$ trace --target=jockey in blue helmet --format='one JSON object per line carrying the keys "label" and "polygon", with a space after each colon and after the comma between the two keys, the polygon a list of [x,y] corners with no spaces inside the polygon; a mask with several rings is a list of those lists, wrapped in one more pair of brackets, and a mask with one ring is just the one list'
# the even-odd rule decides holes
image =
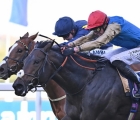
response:
{"label": "jockey in blue helmet", "polygon": [[[109,42],[110,42],[115,45],[125,48],[126,48],[125,51],[119,51],[114,55],[113,55],[109,58],[111,63],[128,79],[129,79],[136,83],[138,90],[134,95],[136,98],[140,98],[140,78],[130,66],[131,65],[140,63],[140,28],[136,26],[132,23],[124,19],[123,17],[119,16],[108,16],[103,12],[99,10],[98,10],[91,12],[88,19],[88,24],[86,29],[88,29],[92,31],[87,35],[80,38],[70,43],[68,43],[68,45],[70,48],[64,50],[63,53],[65,55],[70,55],[76,52],[86,51],[95,49],[99,48],[103,45]],[[100,38],[99,36],[96,40],[93,40],[94,38],[94,34],[100,34]]]}
{"label": "jockey in blue helmet", "polygon": [[65,39],[69,40],[69,36],[70,34],[74,35],[74,31],[72,30],[76,29],[76,27],[74,21],[69,17],[63,17],[59,19],[56,23],[55,28],[55,33],[54,31],[53,35],[57,35],[59,37],[63,37]]}
{"label": "jockey in blue helmet", "polygon": [[76,39],[89,33],[89,32],[90,31],[83,28],[87,25],[87,21],[83,20],[81,20],[74,22],[75,21],[71,18],[66,16],[64,17],[58,18],[60,19],[56,22],[55,27],[55,33],[54,31],[53,35],[57,35],[59,37],[63,37],[64,40],[68,40],[70,42],[75,40]]}
{"label": "jockey in blue helmet", "polygon": [[[68,43],[73,41],[79,38],[80,37],[87,35],[90,31],[86,29],[85,29],[87,25],[87,21],[85,20],[79,20],[75,22],[74,21],[72,18],[66,16],[64,17],[59,18],[55,25],[55,33],[54,31],[53,35],[57,35],[59,37],[63,37],[64,40],[68,40],[68,42],[61,43],[64,45],[68,44]],[[101,47],[101,49],[105,49],[109,47],[110,47],[114,46],[110,43],[107,44]],[[94,38],[97,38],[97,36],[94,36]]]}

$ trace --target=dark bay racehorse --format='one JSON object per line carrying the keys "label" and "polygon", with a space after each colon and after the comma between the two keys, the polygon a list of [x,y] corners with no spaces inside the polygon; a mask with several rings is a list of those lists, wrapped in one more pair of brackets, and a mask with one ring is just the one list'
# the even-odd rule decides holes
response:
{"label": "dark bay racehorse", "polygon": [[[83,59],[77,55],[73,55],[68,57],[63,56],[59,47],[53,46],[53,42],[46,41],[42,43],[43,42],[37,43],[36,47],[27,58],[24,65],[23,69],[17,73],[18,78],[14,81],[13,87],[15,90],[15,94],[21,96],[25,95],[32,89],[39,85],[46,86],[48,82],[52,79],[58,83],[65,91],[67,95],[65,108],[66,112],[66,116],[61,120],[127,120],[130,112],[131,106],[131,99],[125,96],[120,78],[116,69],[111,65],[109,61],[96,56],[91,56],[96,60],[91,60]],[[140,108],[136,115],[135,120],[140,120]],[[88,56],[82,53],[79,55],[88,58]]]}
{"label": "dark bay racehorse", "polygon": [[[1,63],[0,68],[0,78],[5,79],[9,78],[12,75],[17,73],[23,66],[23,62],[25,59],[29,54],[31,52],[35,45],[35,41],[34,41],[38,34],[38,33],[31,36],[30,37],[28,31],[24,36],[20,37],[20,39],[16,41],[14,45],[12,45],[9,49],[8,55],[5,58]],[[54,81],[50,81],[48,85],[43,87],[46,92],[47,92],[47,96],[49,96],[50,103],[53,111],[58,120],[62,120],[61,119],[65,114],[64,110],[65,98],[65,93],[63,89]],[[53,91],[52,89],[53,87]]]}

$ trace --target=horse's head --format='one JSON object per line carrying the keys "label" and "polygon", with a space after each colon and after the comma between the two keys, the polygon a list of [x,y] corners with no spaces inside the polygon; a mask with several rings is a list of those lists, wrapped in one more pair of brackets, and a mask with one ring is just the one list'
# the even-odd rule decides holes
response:
{"label": "horse's head", "polygon": [[9,49],[8,54],[3,60],[0,65],[0,78],[2,79],[6,79],[12,75],[16,73],[22,68],[24,59],[25,59],[30,52],[33,48],[35,43],[34,41],[38,34],[37,32],[36,34],[29,37],[28,38],[29,34],[28,31],[24,36],[20,37],[20,39],[15,42]]}
{"label": "horse's head", "polygon": [[34,88],[36,89],[36,87],[40,85],[43,86],[44,81],[42,81],[39,79],[43,76],[41,76],[41,72],[45,69],[45,65],[47,65],[47,69],[49,69],[49,71],[47,71],[48,76],[50,72],[51,75],[51,67],[48,67],[52,65],[52,64],[49,57],[51,56],[47,57],[49,56],[47,55],[51,48],[53,44],[53,42],[51,41],[46,41],[44,42],[37,42],[35,47],[28,57],[26,59],[24,62],[24,64],[23,69],[18,72],[17,75],[18,78],[15,81],[13,85],[14,91],[15,89],[15,94],[21,96],[25,96],[28,92],[29,91]]}
{"label": "horse's head", "polygon": [[[36,43],[36,46],[26,59],[25,58],[23,69],[18,72],[17,75],[18,78],[14,81],[13,86],[16,95],[23,96],[24,96],[29,92],[27,91],[32,91],[33,87],[36,90],[38,86],[42,86],[44,87],[48,82],[48,81],[52,79],[56,81],[58,84],[61,83],[61,87],[67,91],[72,94],[82,89],[86,82],[87,81],[92,77],[93,77],[93,71],[91,70],[95,70],[94,66],[99,66],[92,63],[94,63],[98,61],[96,60],[89,60],[83,58],[83,60],[78,56],[74,55],[67,57],[63,56],[59,47],[55,46],[53,46],[53,42],[51,41],[44,41],[46,42],[42,42]],[[70,82],[68,84],[66,80]],[[84,54],[82,54],[86,56],[88,55]],[[79,84],[79,79],[81,80]],[[63,69],[60,68],[64,67],[63,68]],[[84,62],[87,61],[89,62]]]}

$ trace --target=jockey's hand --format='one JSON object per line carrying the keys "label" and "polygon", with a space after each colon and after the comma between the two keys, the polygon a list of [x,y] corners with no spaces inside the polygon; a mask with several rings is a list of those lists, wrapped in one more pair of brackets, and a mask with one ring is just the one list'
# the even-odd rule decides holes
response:
{"label": "jockey's hand", "polygon": [[63,45],[62,47],[61,45],[61,51],[65,50],[66,49],[71,47],[67,45]]}
{"label": "jockey's hand", "polygon": [[67,45],[63,46],[67,49],[67,48],[71,48],[71,47]]}
{"label": "jockey's hand", "polygon": [[67,56],[71,55],[75,53],[74,48],[68,48],[63,50],[63,55]]}
{"label": "jockey's hand", "polygon": [[69,48],[71,47],[67,44],[61,44],[60,46],[62,47]]}

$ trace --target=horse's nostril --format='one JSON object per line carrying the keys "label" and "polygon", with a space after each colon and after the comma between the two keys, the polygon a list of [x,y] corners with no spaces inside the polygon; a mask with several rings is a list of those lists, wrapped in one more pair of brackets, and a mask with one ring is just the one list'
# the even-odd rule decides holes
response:
{"label": "horse's nostril", "polygon": [[25,87],[21,84],[17,84],[12,87],[18,92],[23,92],[24,88]]}

